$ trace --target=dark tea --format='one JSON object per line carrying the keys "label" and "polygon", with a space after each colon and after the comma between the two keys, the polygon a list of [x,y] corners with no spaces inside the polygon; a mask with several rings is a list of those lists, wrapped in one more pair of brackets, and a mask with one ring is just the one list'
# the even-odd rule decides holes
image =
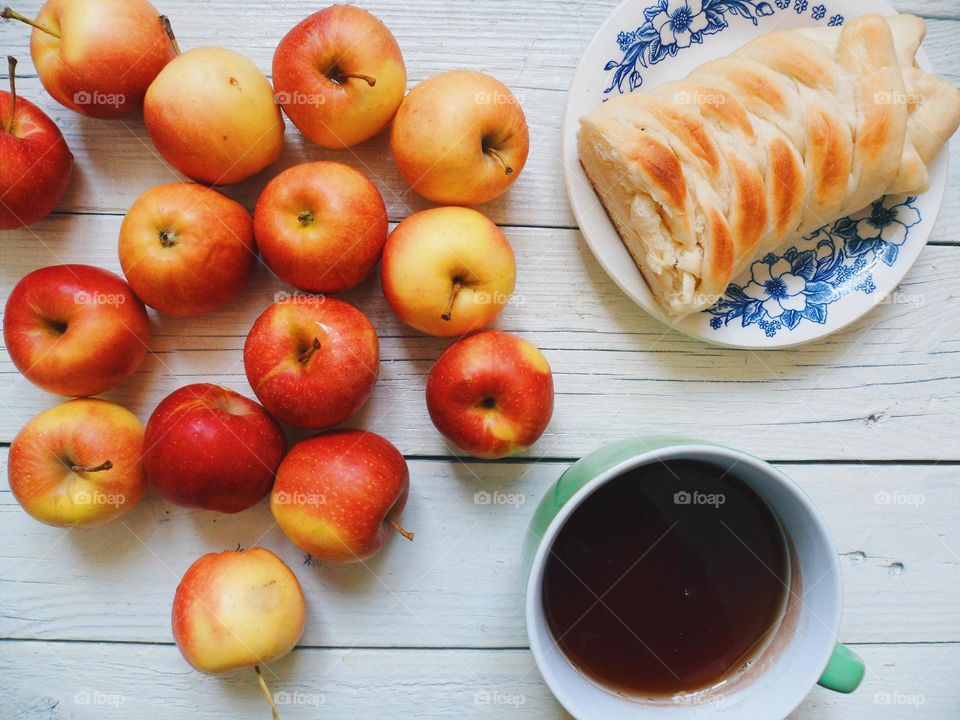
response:
{"label": "dark tea", "polygon": [[676,460],[639,467],[606,483],[581,504],[560,529],[544,568],[543,605],[551,634],[569,661],[588,677],[608,689],[631,696],[666,697],[713,688],[754,658],[776,627],[785,607],[790,572],[787,548],[780,524],[765,503],[745,482],[720,467],[698,461]]}

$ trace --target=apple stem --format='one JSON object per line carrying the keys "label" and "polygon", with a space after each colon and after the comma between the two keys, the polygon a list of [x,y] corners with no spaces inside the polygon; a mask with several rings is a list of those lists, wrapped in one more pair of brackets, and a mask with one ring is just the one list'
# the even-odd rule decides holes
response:
{"label": "apple stem", "polygon": [[165,32],[169,38],[177,56],[181,55],[181,49],[172,27],[172,25],[169,19],[166,15],[160,15],[159,20]]}
{"label": "apple stem", "polygon": [[390,526],[398,533],[408,540],[413,542],[415,535],[413,532],[408,531],[403,528],[395,518],[390,518],[389,521]]}
{"label": "apple stem", "polygon": [[510,176],[513,172],[513,169],[506,161],[502,154],[494,148],[489,147],[484,150],[494,157],[504,169],[506,175]]}
{"label": "apple stem", "polygon": [[109,459],[98,466],[86,466],[74,464],[70,466],[71,471],[75,473],[91,473],[107,471],[113,468],[113,463]]}
{"label": "apple stem", "polygon": [[4,7],[0,17],[7,20],[12,19],[25,23],[58,39],[62,37],[58,32],[43,24],[29,18],[15,11],[9,7]]}
{"label": "apple stem", "polygon": [[338,79],[351,79],[349,78],[359,79],[365,81],[370,87],[374,87],[376,84],[376,78],[365,74],[355,73],[343,73],[338,76]]}
{"label": "apple stem", "polygon": [[321,344],[318,338],[314,338],[312,345],[299,356],[299,362],[302,364],[306,364],[308,362],[315,352],[321,349]]}
{"label": "apple stem", "polygon": [[16,111],[17,97],[15,75],[15,71],[17,64],[17,60],[13,55],[8,56],[9,78],[11,98],[11,115],[6,128],[7,133],[12,134],[16,117]]}
{"label": "apple stem", "polygon": [[280,717],[275,705],[274,699],[258,665],[254,666],[254,670],[257,676],[260,687],[271,709],[273,720],[280,720]]}
{"label": "apple stem", "polygon": [[455,279],[452,288],[451,292],[445,312],[440,317],[445,321],[449,321],[452,316],[453,305],[459,293],[463,287],[462,283],[459,279]]}

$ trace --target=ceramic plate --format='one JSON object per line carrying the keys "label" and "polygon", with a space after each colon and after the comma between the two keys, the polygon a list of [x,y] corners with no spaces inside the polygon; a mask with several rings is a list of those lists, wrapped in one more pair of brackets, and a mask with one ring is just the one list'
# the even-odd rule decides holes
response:
{"label": "ceramic plate", "polygon": [[[618,94],[645,90],[683,77],[705,61],[728,55],[760,33],[804,27],[839,26],[852,18],[872,11],[891,16],[897,11],[881,0],[627,0],[606,21],[582,58],[569,94],[563,126],[563,162],[567,189],[579,226],[598,261],[621,289],[647,312],[684,333],[714,344],[746,348],[774,348],[806,343],[840,330],[889,298],[923,249],[934,225],[945,192],[948,153],[945,147],[931,168],[931,190],[918,197],[887,197],[858,214],[839,220],[804,239],[789,243],[755,264],[735,279],[718,305],[673,324],[651,294],[584,173],[577,156],[576,139],[579,118]],[[690,21],[685,32],[656,32],[664,13],[687,12]],[[931,69],[923,49],[918,57],[921,67]],[[767,288],[778,288],[771,297]]]}

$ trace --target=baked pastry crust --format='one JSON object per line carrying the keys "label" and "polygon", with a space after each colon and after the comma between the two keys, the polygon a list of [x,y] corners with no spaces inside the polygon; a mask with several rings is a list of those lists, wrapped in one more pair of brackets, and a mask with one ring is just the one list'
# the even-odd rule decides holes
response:
{"label": "baked pastry crust", "polygon": [[753,262],[783,244],[866,207],[882,195],[919,194],[929,186],[928,165],[960,125],[960,90],[916,65],[916,55],[927,29],[924,20],[907,14],[889,18],[870,13],[840,27],[773,32],[755,39],[730,56],[703,64],[683,80],[615,98],[581,119],[578,141],[580,161],[650,289],[669,315],[678,319],[716,304],[733,278]]}

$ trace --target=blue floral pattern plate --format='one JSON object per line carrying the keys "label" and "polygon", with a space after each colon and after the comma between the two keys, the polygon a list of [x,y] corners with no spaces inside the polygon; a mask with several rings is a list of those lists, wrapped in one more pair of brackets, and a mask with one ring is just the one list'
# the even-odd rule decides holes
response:
{"label": "blue floral pattern plate", "polygon": [[[709,60],[728,55],[760,33],[804,27],[840,27],[851,17],[875,11],[888,16],[897,11],[881,0],[628,0],[612,13],[582,57],[569,93],[563,128],[563,162],[568,193],[582,233],[603,268],[628,296],[657,318],[687,334],[715,344],[758,349],[790,346],[816,340],[845,327],[891,296],[927,242],[945,192],[948,153],[945,148],[931,168],[931,189],[920,197],[883,197],[857,214],[839,220],[760,259],[734,281],[714,308],[674,323],[665,316],[630,257],[582,169],[576,153],[578,119],[612,97],[649,88],[686,76],[693,68]],[[918,59],[922,67],[930,68],[922,49]]]}

